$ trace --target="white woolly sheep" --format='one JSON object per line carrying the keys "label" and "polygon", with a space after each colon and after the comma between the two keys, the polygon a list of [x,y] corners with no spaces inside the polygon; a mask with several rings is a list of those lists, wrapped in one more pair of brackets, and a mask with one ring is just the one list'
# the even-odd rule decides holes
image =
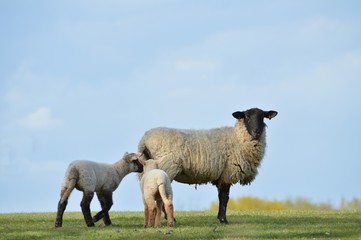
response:
{"label": "white woolly sheep", "polygon": [[[68,166],[61,189],[61,197],[58,206],[57,215],[55,223],[55,227],[62,227],[63,214],[67,205],[68,199],[73,189],[75,188],[83,192],[83,197],[80,205],[84,216],[84,219],[88,227],[94,226],[94,222],[98,222],[102,217],[105,225],[110,225],[111,221],[108,212],[113,204],[112,195],[124,177],[131,172],[143,172],[143,166],[138,159],[138,154],[132,153],[131,154],[125,153],[122,159],[112,164],[94,162],[85,160],[80,160],[74,161]],[[96,193],[101,205],[102,210],[95,215],[93,219],[91,216],[90,207],[90,203],[94,195],[94,191]]]}
{"label": "white woolly sheep", "polygon": [[266,135],[264,118],[271,119],[277,115],[277,111],[264,111],[257,108],[253,108],[246,111],[238,111],[233,113],[233,117],[237,119],[236,123],[234,127],[226,127],[203,130],[187,130],[168,128],[155,128],[146,132],[139,143],[138,150],[144,155],[144,159],[154,159],[165,158],[159,166],[167,173],[171,180],[175,180],[182,183],[191,184],[205,184],[210,182],[217,186],[219,202],[218,218],[221,223],[228,223],[226,216],[226,210],[229,197],[230,186],[238,182],[242,185],[249,184],[252,182],[257,174],[257,169],[260,165],[261,161],[264,156],[266,144]]}
{"label": "white woolly sheep", "polygon": [[163,159],[155,160],[150,159],[146,161],[141,161],[144,166],[144,171],[141,178],[141,187],[144,206],[144,227],[159,227],[161,224],[161,213],[162,201],[163,201],[166,214],[167,214],[167,226],[171,228],[174,224],[173,213],[174,210],[173,205],[173,196],[172,191],[171,182],[166,172],[158,168],[158,164]]}

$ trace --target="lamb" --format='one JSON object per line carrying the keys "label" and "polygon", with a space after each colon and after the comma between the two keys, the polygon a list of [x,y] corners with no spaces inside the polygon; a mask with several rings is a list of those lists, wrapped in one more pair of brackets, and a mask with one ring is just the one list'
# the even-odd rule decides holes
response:
{"label": "lamb", "polygon": [[144,227],[159,227],[161,224],[161,213],[162,201],[163,201],[165,210],[167,215],[167,226],[171,228],[174,224],[173,213],[174,210],[173,205],[173,196],[172,191],[171,182],[167,174],[163,170],[159,169],[158,165],[163,159],[155,160],[150,159],[146,161],[142,161],[144,167],[144,171],[141,175],[141,187],[144,206]]}
{"label": "lamb", "polygon": [[219,203],[218,218],[221,223],[228,223],[226,216],[226,212],[229,196],[230,186],[238,182],[242,185],[250,184],[255,178],[258,172],[257,169],[260,165],[265,153],[266,141],[266,135],[264,118],[273,119],[278,113],[275,111],[264,111],[257,108],[253,108],[245,111],[237,111],[233,113],[233,117],[237,119],[234,127],[225,127],[203,130],[178,129],[161,127],[152,129],[146,132],[139,143],[138,151],[143,154],[143,160],[165,158],[158,166],[167,173],[171,180],[175,180],[182,183],[191,184],[205,184],[210,182],[217,187]]}
{"label": "lamb", "polygon": [[[104,224],[107,225],[111,225],[111,221],[108,212],[113,204],[112,195],[124,177],[131,172],[143,172],[143,166],[138,159],[138,154],[132,153],[125,153],[122,159],[112,164],[101,163],[84,160],[73,161],[69,166],[66,172],[61,189],[61,197],[58,203],[57,218],[56,216],[55,227],[62,227],[63,214],[67,205],[68,199],[73,189],[75,188],[83,192],[83,197],[80,205],[83,213],[84,219],[88,227],[94,226],[94,223],[103,218]],[[92,219],[90,209],[90,203],[94,195],[95,191],[100,202],[102,210],[98,212]]]}

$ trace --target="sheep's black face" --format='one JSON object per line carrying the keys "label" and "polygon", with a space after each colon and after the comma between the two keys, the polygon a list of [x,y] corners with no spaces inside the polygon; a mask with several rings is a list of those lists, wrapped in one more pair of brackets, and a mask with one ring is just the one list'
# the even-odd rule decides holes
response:
{"label": "sheep's black face", "polygon": [[276,116],[278,112],[274,111],[264,111],[260,109],[256,108],[253,108],[246,111],[241,112],[239,111],[235,112],[232,114],[235,118],[240,119],[244,119],[244,122],[247,130],[250,135],[255,139],[259,139],[263,132],[265,127],[264,118],[268,118],[270,119]]}
{"label": "sheep's black face", "polygon": [[139,172],[143,172],[143,166],[139,161],[137,158],[136,160],[131,161],[135,164],[136,168],[137,166],[137,171],[135,172],[141,173]]}

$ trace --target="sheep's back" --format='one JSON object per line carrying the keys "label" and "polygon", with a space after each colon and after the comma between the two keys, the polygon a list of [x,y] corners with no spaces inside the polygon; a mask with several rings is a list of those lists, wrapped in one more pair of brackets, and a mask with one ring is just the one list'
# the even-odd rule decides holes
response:
{"label": "sheep's back", "polygon": [[79,190],[83,191],[100,192],[107,188],[107,190],[117,187],[116,182],[113,177],[116,177],[116,172],[114,168],[110,164],[102,163],[95,162],[86,160],[76,160],[71,163],[71,166],[76,168],[79,174],[79,178],[76,187]]}
{"label": "sheep's back", "polygon": [[170,184],[169,178],[165,171],[164,171],[160,169],[151,169],[153,170],[146,171],[143,176],[141,182],[143,184],[146,182],[153,183],[156,185],[169,182]]}
{"label": "sheep's back", "polygon": [[148,192],[152,192],[153,193],[158,191],[158,187],[162,184],[166,186],[167,188],[171,188],[170,186],[171,184],[170,180],[166,172],[160,169],[151,169],[153,170],[146,171],[142,177],[141,182],[141,186],[143,194],[144,193]]}

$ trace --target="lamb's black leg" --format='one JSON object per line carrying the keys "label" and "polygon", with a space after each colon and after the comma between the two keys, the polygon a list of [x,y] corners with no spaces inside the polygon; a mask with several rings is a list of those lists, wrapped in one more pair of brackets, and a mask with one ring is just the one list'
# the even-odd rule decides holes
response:
{"label": "lamb's black leg", "polygon": [[55,223],[55,227],[62,227],[63,215],[64,212],[66,208],[68,201],[66,200],[62,202],[61,199],[58,203],[58,206],[57,215]]}
{"label": "lamb's black leg", "polygon": [[70,194],[71,193],[67,194],[69,190],[65,189],[63,189],[61,190],[60,199],[58,203],[57,215],[55,223],[55,227],[62,227],[63,217],[64,212],[66,208],[68,202],[68,198]]}
{"label": "lamb's black leg", "polygon": [[97,213],[93,218],[93,221],[94,223],[98,221],[104,217],[104,210],[103,210],[105,207],[104,198],[102,194],[101,193],[97,193],[97,197],[100,203],[101,207],[102,210]]}
{"label": "lamb's black leg", "polygon": [[104,216],[103,220],[105,225],[107,225],[107,226],[112,224],[111,219],[110,221],[109,211],[113,204],[112,198],[112,194],[111,192],[109,193],[104,194],[104,200],[105,206],[104,211],[105,209]]}
{"label": "lamb's black leg", "polygon": [[167,221],[167,214],[165,210],[164,204],[162,202],[162,208],[161,206],[162,212],[164,213],[164,217]]}
{"label": "lamb's black leg", "polygon": [[218,192],[219,204],[218,218],[221,224],[222,223],[228,224],[228,222],[226,216],[226,211],[229,198],[230,184],[225,184],[227,185],[217,185]]}
{"label": "lamb's black leg", "polygon": [[83,197],[80,205],[83,213],[84,219],[88,227],[93,227],[94,225],[93,218],[92,220],[90,209],[90,204],[92,199],[94,195],[94,193],[92,192],[84,192],[83,195]]}
{"label": "lamb's black leg", "polygon": [[[162,201],[162,212],[164,213],[164,217],[167,221],[168,216],[167,218],[167,215],[164,204]],[[177,218],[173,217],[174,223],[176,223],[176,219]]]}
{"label": "lamb's black leg", "polygon": [[112,224],[109,216],[109,211],[111,207],[113,204],[112,197],[112,193],[97,193],[97,196],[101,205],[102,210],[96,214],[93,218],[93,222],[98,222],[102,217],[105,225],[110,225]]}

